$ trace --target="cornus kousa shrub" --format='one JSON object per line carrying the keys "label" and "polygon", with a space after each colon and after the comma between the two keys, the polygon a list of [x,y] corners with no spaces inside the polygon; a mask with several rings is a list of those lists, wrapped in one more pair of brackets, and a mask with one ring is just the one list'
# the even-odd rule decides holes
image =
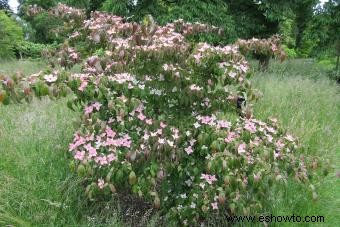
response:
{"label": "cornus kousa shrub", "polygon": [[[73,74],[66,71],[46,71],[14,83],[9,82],[9,78],[2,78],[6,99],[17,96],[10,93],[11,88],[21,89],[20,83],[26,80],[28,88],[34,90],[38,96],[51,94],[59,97],[63,90],[71,89],[76,96],[68,105],[72,109],[78,108],[82,111],[81,124],[69,146],[69,153],[72,158],[70,168],[84,179],[85,192],[91,200],[110,199],[110,194],[123,193],[131,193],[148,201],[171,221],[177,224],[192,225],[204,222],[205,218],[212,214],[257,214],[262,212],[272,185],[283,184],[292,178],[302,183],[308,183],[314,174],[311,170],[318,166],[318,159],[300,155],[303,148],[299,146],[297,139],[280,128],[275,118],[263,121],[253,118],[250,106],[259,98],[259,92],[252,88],[249,78],[251,75],[248,64],[240,51],[245,45],[213,46],[206,43],[191,43],[186,40],[186,30],[191,30],[189,25],[177,27],[179,22],[159,26],[149,17],[141,24],[127,22],[122,18],[98,12],[94,12],[91,19],[83,21],[84,26],[75,31],[70,37],[70,46],[75,38],[86,42],[95,49],[102,48],[101,55],[88,57],[84,62],[81,73]],[[241,106],[243,114],[239,116],[237,107],[240,96],[245,101]],[[270,53],[275,55],[277,51],[273,48],[269,48]],[[209,26],[202,26],[196,31],[200,32]],[[74,57],[75,50],[70,52],[70,60]],[[247,41],[248,45],[254,45],[251,41]]]}

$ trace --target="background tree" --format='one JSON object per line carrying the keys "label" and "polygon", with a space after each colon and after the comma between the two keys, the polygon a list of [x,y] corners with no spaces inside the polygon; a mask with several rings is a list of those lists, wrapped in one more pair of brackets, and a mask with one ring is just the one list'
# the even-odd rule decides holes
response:
{"label": "background tree", "polygon": [[2,10],[0,10],[0,58],[3,58],[14,57],[14,46],[19,42],[23,40],[23,33],[22,29],[15,20],[10,17]]}
{"label": "background tree", "polygon": [[318,7],[313,16],[306,30],[305,35],[309,40],[315,44],[312,54],[317,55],[328,55],[330,54],[334,56],[336,41],[340,39],[340,0],[331,0],[326,2],[323,7]]}
{"label": "background tree", "polygon": [[130,20],[141,21],[147,15],[151,14],[159,24],[163,25],[167,23],[181,18],[188,22],[199,22],[220,27],[224,29],[225,36],[223,39],[213,36],[200,35],[192,38],[202,41],[208,41],[214,43],[231,42],[237,39],[234,22],[230,14],[228,6],[225,1],[221,0],[208,1],[194,0],[178,1],[180,0],[141,0],[135,1],[131,0],[127,1],[110,0],[106,0],[103,5],[102,9],[117,15],[128,17]]}
{"label": "background tree", "polygon": [[304,32],[313,16],[314,12],[314,8],[319,1],[317,0],[299,0],[301,1],[296,1],[296,2],[292,8],[294,12],[296,25],[295,46],[296,50],[301,48],[303,36]]}

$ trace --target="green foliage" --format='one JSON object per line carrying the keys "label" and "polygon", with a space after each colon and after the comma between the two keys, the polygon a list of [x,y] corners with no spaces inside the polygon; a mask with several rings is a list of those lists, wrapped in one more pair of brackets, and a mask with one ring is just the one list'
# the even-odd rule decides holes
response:
{"label": "green foliage", "polygon": [[299,49],[297,49],[298,56],[303,58],[307,58],[311,56],[313,50],[317,45],[313,40],[309,39],[306,37],[304,37],[302,41],[301,45]]}
{"label": "green foliage", "polygon": [[131,2],[131,1],[110,0],[106,0],[103,4],[102,8],[103,10],[111,13],[114,15],[125,16],[129,16],[130,10],[131,10],[133,6]]}
{"label": "green foliage", "polygon": [[[164,10],[164,11],[155,12],[155,16],[156,20],[163,24],[173,21],[180,18],[184,20],[190,22],[198,22],[216,26],[222,28],[224,31],[224,37],[218,36],[211,34],[200,34],[190,38],[193,40],[202,42],[207,41],[211,43],[220,44],[224,44],[232,42],[236,40],[237,36],[235,30],[235,26],[233,19],[230,15],[230,12],[227,4],[223,0],[218,0],[213,2],[196,0],[189,0],[185,1],[181,1],[173,3],[174,4],[169,3],[166,5],[165,0],[161,6],[166,6],[166,8],[158,7]],[[149,11],[144,12],[148,13]]]}
{"label": "green foliage", "polygon": [[154,17],[157,22],[161,25],[174,21],[178,19],[183,19],[188,22],[198,22],[216,26],[224,29],[224,37],[219,36],[212,34],[201,34],[190,37],[191,41],[205,41],[216,44],[218,43],[223,44],[229,43],[236,40],[235,26],[228,9],[228,5],[222,0],[218,0],[213,2],[209,2],[197,0],[177,1],[154,0],[150,1],[145,0],[139,1],[134,6],[133,1],[115,1],[107,0],[103,5],[102,9],[117,15],[129,17],[136,22],[143,20],[144,17],[150,14]]}
{"label": "green foliage", "polygon": [[[305,48],[307,47],[303,48],[302,45],[306,45],[310,46],[307,44],[303,44],[304,32],[308,25],[308,24],[312,18],[313,14],[313,7],[320,1],[316,0],[298,0],[300,1],[296,1],[296,3],[293,8],[293,11],[295,15],[296,28],[295,43],[295,48],[300,49],[307,49]],[[303,54],[307,54],[308,50],[305,50]]]}
{"label": "green foliage", "polygon": [[39,14],[31,20],[29,20],[32,27],[35,31],[34,37],[33,39],[35,42],[44,43],[62,42],[65,37],[64,38],[61,34],[56,31],[59,27],[63,25],[63,21],[56,17],[50,15],[46,12],[41,12],[43,13]]}
{"label": "green foliage", "polygon": [[295,50],[295,49],[287,47],[286,45],[283,45],[283,49],[289,59],[293,59],[297,57],[298,55]]}
{"label": "green foliage", "polygon": [[318,8],[309,25],[306,31],[306,40],[313,43],[314,45],[311,55],[320,57],[331,56],[338,56],[340,52],[337,49],[337,42],[340,42],[340,5],[339,1],[333,0],[326,2],[322,8]]}
{"label": "green foliage", "polygon": [[281,37],[282,41],[282,42],[286,47],[290,48],[294,48],[295,46],[295,22],[293,18],[288,17],[281,21],[280,26],[279,33]]}
{"label": "green foliage", "polygon": [[23,33],[22,28],[18,25],[16,21],[8,16],[7,16],[5,12],[0,10],[0,58],[3,58],[14,57],[14,46],[23,39]]}
{"label": "green foliage", "polygon": [[22,42],[18,42],[15,47],[15,52],[16,52],[18,56],[26,58],[38,58],[42,57],[43,50],[44,51],[55,51],[55,50],[57,47],[57,45],[55,44],[50,45],[35,43],[27,41],[20,41]]}
{"label": "green foliage", "polygon": [[280,21],[282,21],[287,12],[291,6],[290,1],[282,1],[284,0],[277,1],[267,0],[263,1],[243,0],[236,1],[230,0],[226,0],[227,3],[230,9],[232,17],[235,21],[235,25],[238,37],[243,38],[250,38],[254,37],[261,38],[267,38],[272,35],[278,33]]}
{"label": "green foliage", "polygon": [[56,5],[58,1],[54,0],[19,0],[20,6],[20,10],[22,14],[24,14],[25,8],[30,5],[36,5],[45,9],[48,9]]}

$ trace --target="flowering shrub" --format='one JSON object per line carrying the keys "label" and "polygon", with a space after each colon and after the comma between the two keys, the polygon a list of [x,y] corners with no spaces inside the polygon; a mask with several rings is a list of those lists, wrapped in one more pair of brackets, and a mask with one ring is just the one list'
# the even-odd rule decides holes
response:
{"label": "flowering shrub", "polygon": [[[236,44],[222,47],[202,43],[194,44],[187,42],[185,35],[194,31],[200,32],[210,28],[199,25],[198,29],[185,25],[181,21],[159,26],[149,17],[141,24],[125,22],[123,18],[102,13],[95,12],[89,20],[84,21],[84,26],[75,31],[70,37],[70,44],[75,39],[84,39],[94,48],[104,48],[100,56],[90,56],[84,63],[81,73],[71,74],[66,71],[47,71],[22,79],[1,78],[5,91],[0,94],[1,102],[8,103],[10,94],[13,99],[20,99],[17,90],[28,96],[32,89],[37,96],[50,94],[54,96],[65,95],[69,87],[73,92],[76,98],[67,104],[71,108],[79,107],[83,112],[81,125],[69,147],[70,154],[73,158],[69,167],[82,177],[86,186],[86,193],[91,200],[113,193],[132,193],[152,203],[154,207],[167,214],[169,219],[178,224],[191,225],[201,222],[211,213],[226,212],[230,214],[255,214],[260,212],[272,185],[286,182],[290,177],[302,182],[308,182],[312,175],[308,170],[311,166],[316,167],[318,162],[299,155],[300,148],[296,138],[282,130],[274,118],[264,122],[253,118],[250,107],[259,96],[259,92],[252,88],[249,78],[251,75],[248,64],[240,50],[257,48],[257,40],[247,41],[240,41]],[[237,115],[238,97],[244,98],[242,118]],[[65,58],[73,59],[75,50],[67,47],[68,54],[63,54]],[[277,49],[272,47],[265,50],[271,54],[278,54]],[[266,47],[260,45],[259,50]]]}
{"label": "flowering shrub", "polygon": [[237,44],[240,48],[241,53],[246,54],[252,54],[255,58],[259,60],[259,69],[263,71],[267,70],[268,68],[270,58],[274,56],[278,58],[282,61],[283,61],[287,58],[286,54],[280,44],[280,40],[279,36],[275,35],[268,39],[258,39],[254,38],[250,40],[239,40],[238,39]]}

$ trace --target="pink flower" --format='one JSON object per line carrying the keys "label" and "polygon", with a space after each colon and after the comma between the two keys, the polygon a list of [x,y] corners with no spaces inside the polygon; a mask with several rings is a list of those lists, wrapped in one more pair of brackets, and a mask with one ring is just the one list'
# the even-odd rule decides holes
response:
{"label": "pink flower", "polygon": [[189,142],[192,147],[195,143],[197,141],[195,139],[191,139]]}
{"label": "pink flower", "polygon": [[274,128],[270,127],[266,127],[267,131],[274,134],[276,133],[276,130]]}
{"label": "pink flower", "polygon": [[107,156],[107,161],[110,163],[113,161],[117,160],[117,156],[116,158],[115,154],[112,153]]}
{"label": "pink flower", "polygon": [[93,107],[91,104],[90,106],[86,106],[85,109],[85,114],[89,114],[93,112]]}
{"label": "pink flower", "polygon": [[108,163],[107,158],[104,156],[98,156],[100,157],[96,157],[95,160],[98,164],[104,166],[102,165],[107,165]]}
{"label": "pink flower", "polygon": [[93,141],[94,139],[94,135],[92,134],[88,136],[86,136],[85,140],[88,141]]}
{"label": "pink flower", "polygon": [[72,151],[78,147],[79,146],[75,143],[70,143],[69,146],[69,151]]}
{"label": "pink flower", "polygon": [[74,157],[76,159],[81,161],[84,160],[85,156],[85,151],[77,151]]}
{"label": "pink flower", "polygon": [[237,138],[237,134],[234,132],[229,132],[227,138],[225,138],[225,142],[228,143],[232,142],[233,141]]}
{"label": "pink flower", "polygon": [[143,137],[144,140],[148,140],[150,136],[150,134],[149,136],[146,132]]}
{"label": "pink flower", "polygon": [[295,142],[293,141],[295,140],[293,136],[289,134],[287,134],[285,138],[284,136],[285,139],[291,142]]}
{"label": "pink flower", "polygon": [[213,202],[215,203],[211,203],[212,208],[213,210],[217,210],[218,208],[217,202]]}
{"label": "pink flower", "polygon": [[230,128],[231,124],[230,122],[222,120],[218,120],[220,121],[217,121],[217,127],[220,128]]}
{"label": "pink flower", "polygon": [[238,154],[242,154],[246,152],[245,148],[246,150],[246,145],[247,144],[243,143],[239,145],[238,148]]}
{"label": "pink flower", "polygon": [[137,117],[139,120],[144,121],[146,118],[146,116],[142,113],[140,113]]}
{"label": "pink flower", "polygon": [[256,127],[254,123],[248,120],[245,122],[245,124],[244,128],[249,131],[249,132],[254,133],[257,131]]}
{"label": "pink flower", "polygon": [[285,145],[282,141],[281,139],[277,141],[275,145],[276,145],[277,149],[281,150]]}
{"label": "pink flower", "polygon": [[80,91],[85,91],[83,90],[87,87],[88,83],[87,81],[82,81],[82,82],[79,88],[77,89]]}
{"label": "pink flower", "polygon": [[161,122],[160,123],[160,127],[164,129],[165,127],[166,129],[167,125],[165,123]]}
{"label": "pink flower", "polygon": [[267,138],[268,141],[271,142],[273,141],[273,137],[269,134],[265,134]]}
{"label": "pink flower", "polygon": [[147,119],[145,122],[146,124],[151,125],[152,123],[152,119]]}
{"label": "pink flower", "polygon": [[277,51],[278,49],[276,45],[274,44],[273,43],[271,48],[273,52]]}
{"label": "pink flower", "polygon": [[103,189],[105,185],[105,183],[103,179],[101,178],[99,179],[98,180],[98,187],[101,189]]}
{"label": "pink flower", "polygon": [[200,179],[203,179],[207,181],[207,183],[211,185],[213,182],[217,181],[216,177],[214,176],[216,175],[202,174]]}
{"label": "pink flower", "polygon": [[93,148],[91,144],[88,144],[83,147],[89,152],[89,158],[97,156],[97,152],[95,148]]}
{"label": "pink flower", "polygon": [[211,126],[215,124],[214,122],[216,119],[217,118],[213,115],[214,116],[209,117],[211,116],[204,116],[200,117],[201,123],[204,124],[209,125]]}
{"label": "pink flower", "polygon": [[187,154],[189,155],[194,152],[193,151],[193,150],[191,146],[188,147],[184,149]]}
{"label": "pink flower", "polygon": [[178,139],[179,137],[178,133],[174,133],[172,136],[174,140]]}
{"label": "pink flower", "polygon": [[114,138],[116,136],[116,132],[115,132],[109,127],[106,128],[106,133],[107,137]]}
{"label": "pink flower", "polygon": [[98,111],[99,111],[101,106],[103,105],[98,102],[95,102],[92,106]]}
{"label": "pink flower", "polygon": [[195,84],[193,84],[190,86],[190,90],[195,91],[199,91],[203,89]]}

